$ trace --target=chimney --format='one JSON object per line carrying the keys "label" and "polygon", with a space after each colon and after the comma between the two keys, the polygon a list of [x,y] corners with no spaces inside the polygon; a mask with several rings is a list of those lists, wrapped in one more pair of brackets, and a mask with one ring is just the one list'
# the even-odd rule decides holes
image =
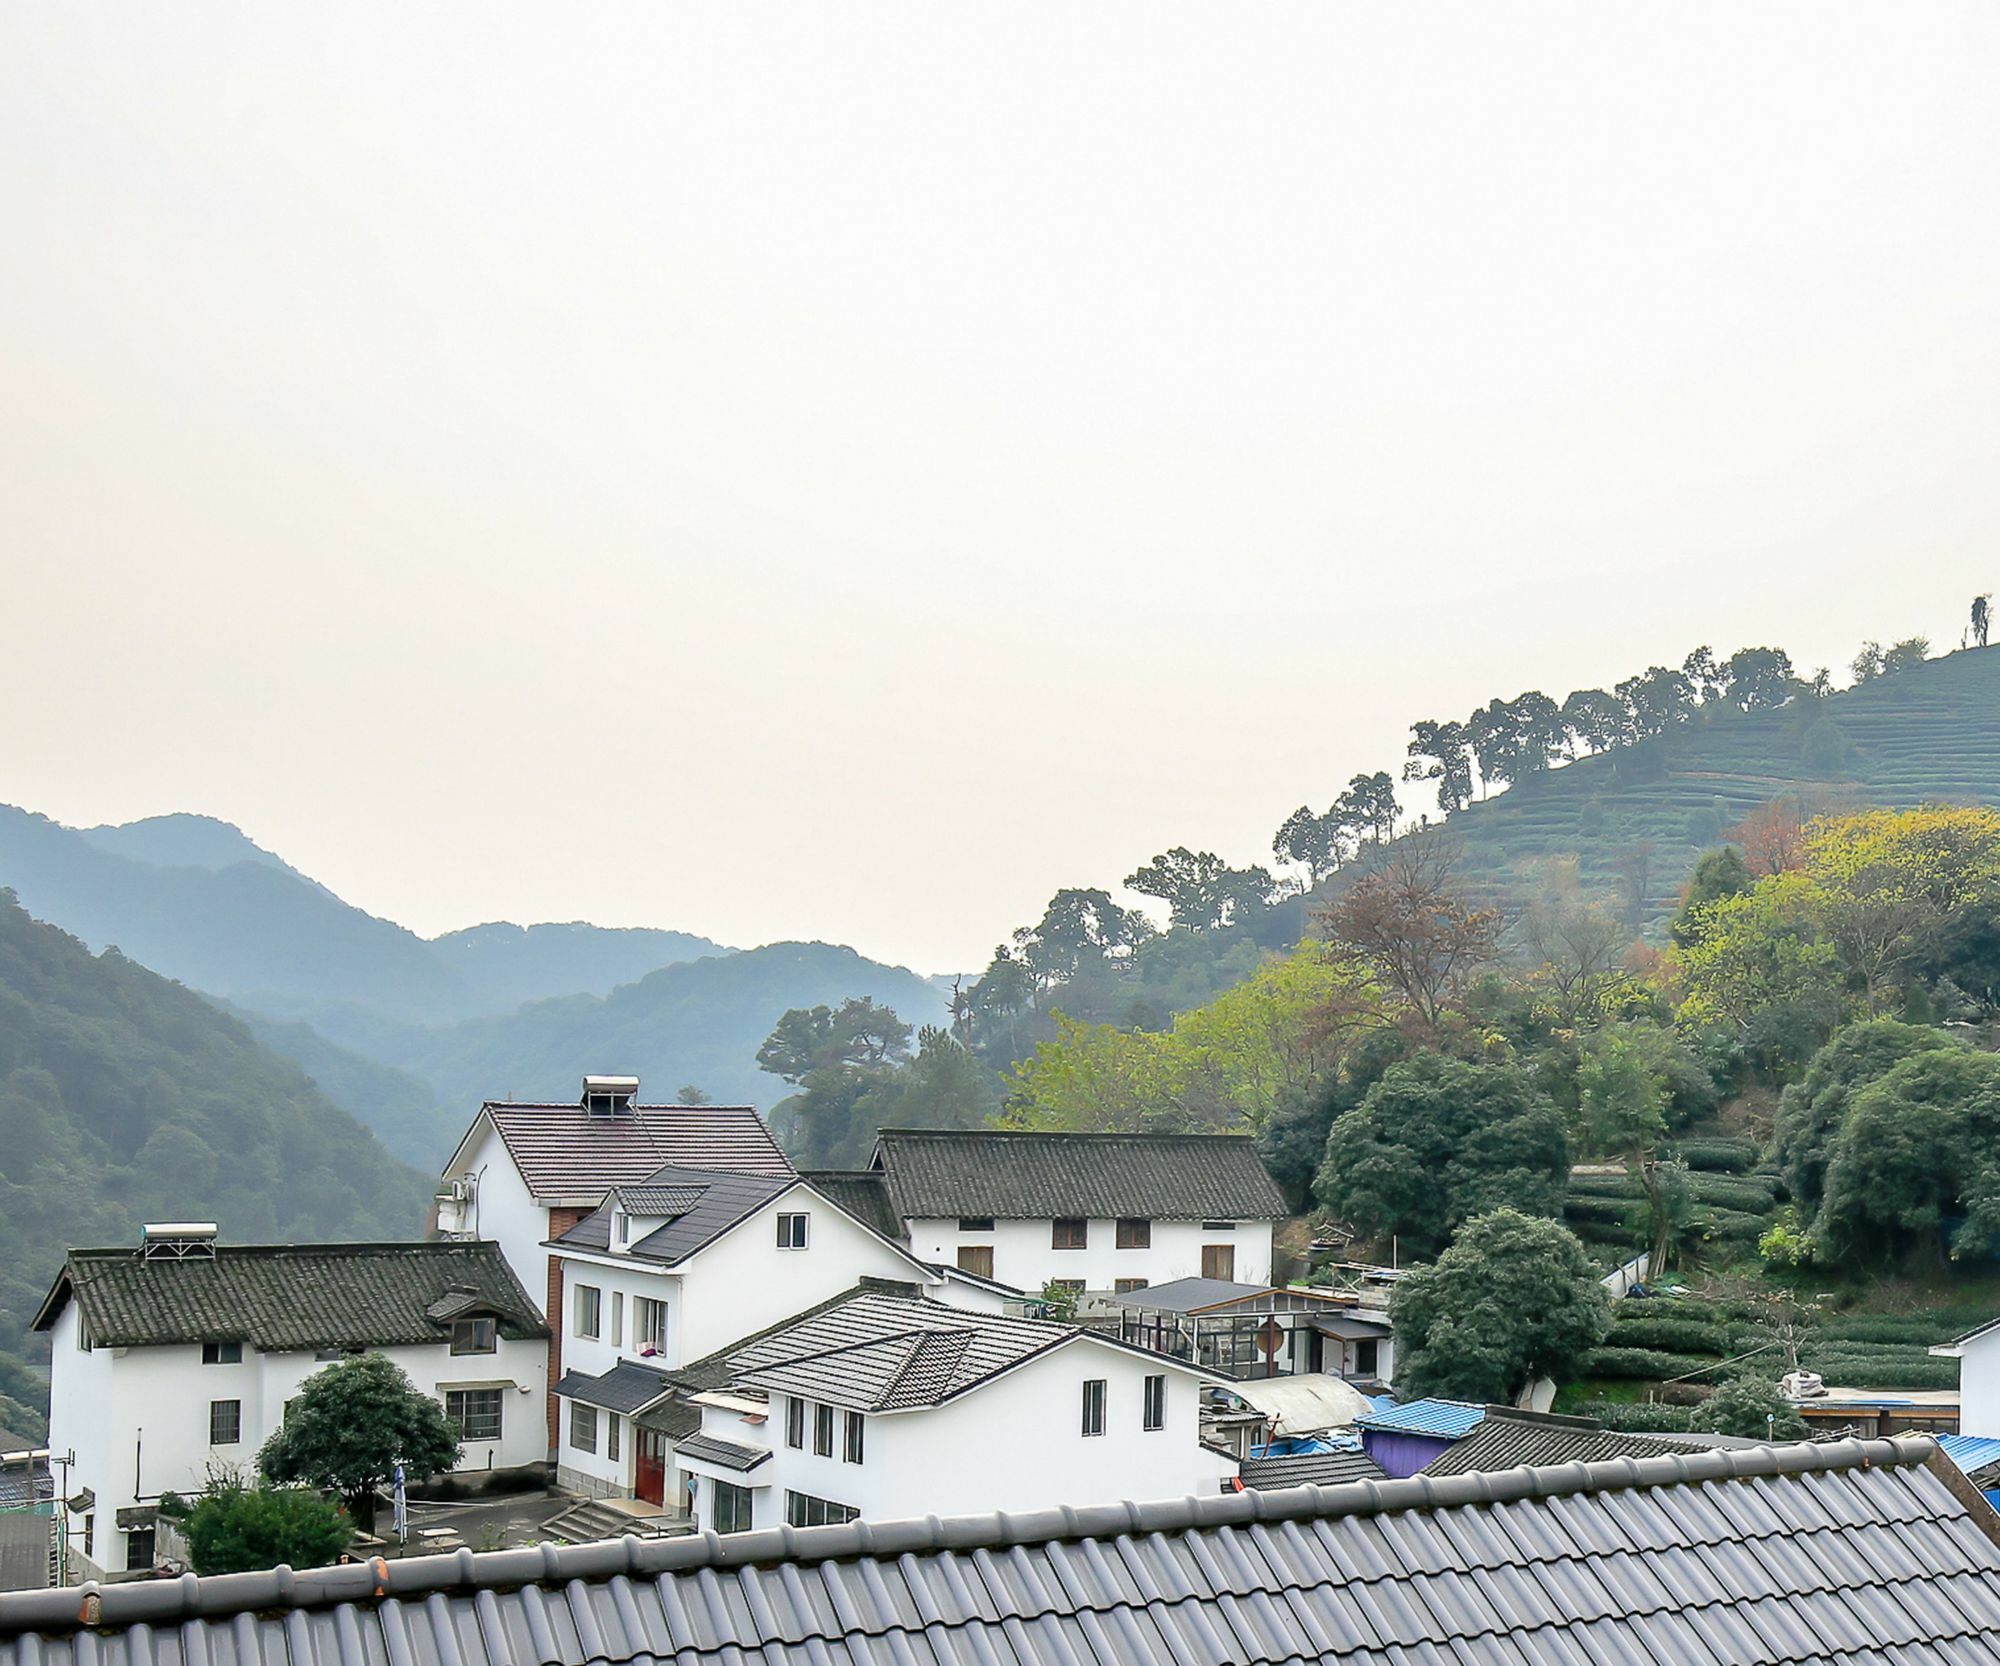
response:
{"label": "chimney", "polygon": [[606,1118],[629,1115],[639,1089],[637,1076],[587,1075],[583,1079],[581,1105],[592,1118]]}

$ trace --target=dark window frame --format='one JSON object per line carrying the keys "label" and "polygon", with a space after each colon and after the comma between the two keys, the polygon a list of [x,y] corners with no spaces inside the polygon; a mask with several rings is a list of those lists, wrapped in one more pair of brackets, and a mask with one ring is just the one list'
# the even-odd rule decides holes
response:
{"label": "dark window frame", "polygon": [[816,1403],[814,1407],[813,1428],[813,1451],[816,1456],[831,1457],[834,1451],[834,1407],[825,1403]]}
{"label": "dark window frame", "polygon": [[241,1341],[219,1340],[202,1343],[202,1365],[233,1365],[243,1363],[243,1345]]}
{"label": "dark window frame", "polygon": [[242,1403],[240,1399],[220,1399],[209,1402],[209,1442],[210,1447],[237,1445],[242,1444]]}
{"label": "dark window frame", "polygon": [[801,1211],[779,1213],[777,1217],[776,1248],[785,1251],[803,1251],[809,1247],[809,1213]]}
{"label": "dark window frame", "polygon": [[807,1403],[801,1396],[791,1395],[787,1399],[785,1440],[789,1448],[803,1450],[805,1443],[805,1416]]}
{"label": "dark window frame", "polygon": [[1098,1378],[1083,1380],[1081,1399],[1081,1433],[1084,1438],[1102,1437],[1105,1433],[1108,1386],[1107,1379]]}
{"label": "dark window frame", "polygon": [[751,1489],[726,1481],[710,1480],[708,1484],[711,1498],[711,1528],[718,1533],[748,1532],[753,1526],[753,1497]]}
{"label": "dark window frame", "polygon": [[[444,1400],[446,1416],[456,1429],[462,1441],[497,1441],[503,1438],[505,1391],[496,1387],[445,1389]],[[491,1433],[476,1432],[486,1427],[490,1410]],[[478,1397],[481,1405],[475,1410],[471,1402]]]}
{"label": "dark window frame", "polygon": [[996,1218],[991,1216],[985,1217],[961,1217],[958,1221],[958,1230],[964,1233],[993,1233],[996,1229]]}
{"label": "dark window frame", "polygon": [[857,1519],[860,1513],[854,1506],[788,1490],[785,1495],[786,1524],[796,1527],[803,1527],[846,1523]]}
{"label": "dark window frame", "polygon": [[1165,1373],[1150,1373],[1144,1377],[1142,1394],[1143,1404],[1142,1429],[1148,1433],[1164,1430],[1166,1418],[1166,1391],[1167,1379]]}
{"label": "dark window frame", "polygon": [[858,1465],[864,1463],[864,1417],[859,1411],[847,1410],[844,1416],[842,1462]]}
{"label": "dark window frame", "polygon": [[1051,1249],[1059,1251],[1080,1251],[1088,1248],[1088,1233],[1089,1223],[1087,1218],[1057,1217],[1052,1220]]}
{"label": "dark window frame", "polygon": [[1151,1249],[1151,1218],[1121,1218],[1116,1221],[1115,1234],[1115,1247],[1119,1249]]}
{"label": "dark window frame", "polygon": [[450,1352],[454,1356],[477,1355],[489,1355],[497,1353],[498,1337],[497,1320],[490,1316],[473,1316],[452,1320]]}

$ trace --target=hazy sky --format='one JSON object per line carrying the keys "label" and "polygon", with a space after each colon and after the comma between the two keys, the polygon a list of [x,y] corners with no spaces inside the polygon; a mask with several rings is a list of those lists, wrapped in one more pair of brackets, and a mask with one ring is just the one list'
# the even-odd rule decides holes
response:
{"label": "hazy sky", "polygon": [[676,925],[739,943],[821,935],[930,971],[972,966],[1062,884],[1106,884],[1173,842],[1257,860],[1286,812],[1402,755],[1407,723],[1522,691],[1602,684],[1697,645],[1783,644],[1802,664],[1845,663],[1863,636],[1957,638],[1970,593],[2000,586],[2000,6],[1968,4],[953,5],[33,5],[0,6],[1,797],[78,824],[188,808],[227,818],[357,903],[428,932],[495,917]]}

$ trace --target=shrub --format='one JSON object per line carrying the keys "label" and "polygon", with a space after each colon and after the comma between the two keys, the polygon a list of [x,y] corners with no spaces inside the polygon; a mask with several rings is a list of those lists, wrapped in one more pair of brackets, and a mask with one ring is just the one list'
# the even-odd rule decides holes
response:
{"label": "shrub", "polygon": [[1666,1432],[1673,1433],[1689,1432],[1691,1426],[1689,1407],[1639,1402],[1627,1403],[1601,1399],[1589,1399],[1578,1402],[1574,1415],[1596,1418],[1607,1428],[1628,1433]]}
{"label": "shrub", "polygon": [[1719,1355],[1731,1350],[1732,1336],[1727,1326],[1687,1319],[1664,1317],[1625,1318],[1621,1311],[1607,1342],[1608,1347],[1641,1348],[1680,1353],[1712,1352]]}
{"label": "shrub", "polygon": [[1595,1174],[1573,1175],[1568,1184],[1568,1196],[1572,1199],[1580,1197],[1637,1200],[1641,1194],[1629,1175],[1621,1172],[1616,1174]]}
{"label": "shrub", "polygon": [[282,1564],[300,1568],[330,1564],[351,1541],[354,1529],[346,1512],[310,1488],[230,1485],[210,1493],[190,1508],[180,1524],[195,1573],[205,1575],[265,1569]]}
{"label": "shrub", "polygon": [[1569,1222],[1588,1221],[1610,1226],[1625,1226],[1629,1224],[1634,1210],[1641,1206],[1637,1198],[1573,1197],[1564,1202],[1564,1219]]}
{"label": "shrub", "polygon": [[1677,1140],[1675,1149],[1691,1169],[1700,1172],[1725,1173],[1746,1173],[1754,1167],[1759,1156],[1757,1146],[1748,1139],[1720,1138],[1694,1138]]}
{"label": "shrub", "polygon": [[1805,1421],[1781,1393],[1777,1385],[1765,1378],[1743,1377],[1720,1386],[1712,1397],[1694,1412],[1694,1427],[1739,1437],[1802,1440],[1808,1438],[1810,1432]]}
{"label": "shrub", "polygon": [[1581,1375],[1614,1380],[1655,1381],[1713,1369],[1718,1362],[1713,1358],[1634,1347],[1602,1346],[1591,1351],[1583,1360]]}
{"label": "shrub", "polygon": [[1713,1323],[1724,1318],[1724,1310],[1716,1304],[1696,1298],[1681,1296],[1651,1296],[1640,1298],[1628,1298],[1616,1305],[1613,1316],[1620,1321],[1637,1318],[1690,1320]]}
{"label": "shrub", "polygon": [[1780,1217],[1758,1240],[1758,1252],[1768,1266],[1786,1268],[1796,1268],[1809,1264],[1813,1257],[1814,1247],[1810,1234],[1802,1228],[1796,1209],[1788,1207]]}
{"label": "shrub", "polygon": [[1758,1215],[1768,1214],[1776,1202],[1776,1183],[1768,1177],[1743,1177],[1696,1173],[1690,1175],[1690,1189],[1697,1202]]}

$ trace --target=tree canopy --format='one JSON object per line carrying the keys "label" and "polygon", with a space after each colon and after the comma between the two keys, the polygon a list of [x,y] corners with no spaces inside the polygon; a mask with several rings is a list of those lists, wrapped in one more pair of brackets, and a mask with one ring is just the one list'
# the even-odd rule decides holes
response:
{"label": "tree canopy", "polygon": [[1399,1346],[1398,1387],[1401,1393],[1510,1404],[1539,1375],[1567,1382],[1611,1329],[1607,1297],[1577,1238],[1558,1223],[1502,1207],[1469,1220],[1433,1264],[1413,1270],[1396,1285],[1389,1307]]}
{"label": "tree canopy", "polygon": [[388,1483],[399,1460],[415,1479],[450,1469],[457,1465],[461,1443],[438,1401],[418,1391],[404,1372],[383,1354],[364,1354],[325,1367],[306,1379],[281,1425],[258,1452],[258,1468],[273,1483],[301,1483],[341,1494],[356,1520],[372,1525],[374,1490]]}
{"label": "tree canopy", "polygon": [[247,1486],[234,1481],[210,1489],[178,1520],[194,1572],[202,1576],[266,1569],[282,1565],[300,1569],[330,1564],[353,1542],[354,1525],[345,1509],[308,1487]]}

